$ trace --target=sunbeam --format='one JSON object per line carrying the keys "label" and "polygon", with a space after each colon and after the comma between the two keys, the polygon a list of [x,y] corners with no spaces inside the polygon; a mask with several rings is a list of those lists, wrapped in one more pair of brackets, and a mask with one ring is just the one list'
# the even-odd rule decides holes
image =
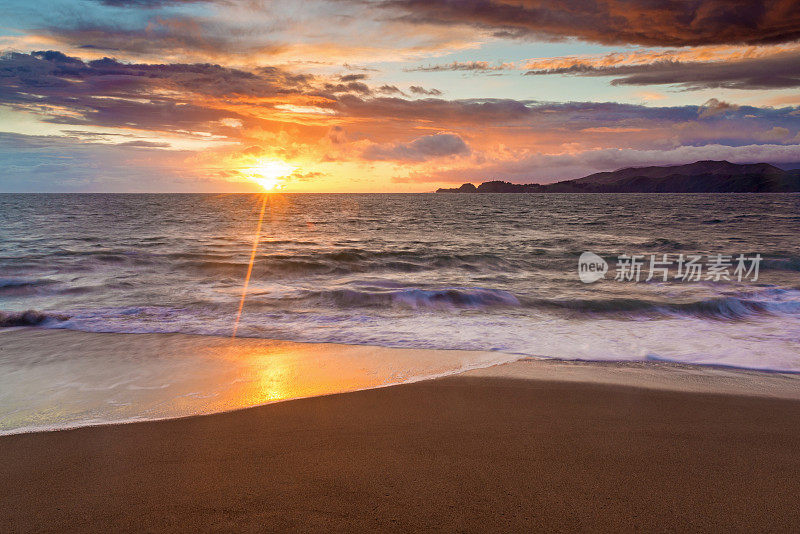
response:
{"label": "sunbeam", "polygon": [[262,194],[262,200],[259,217],[254,238],[246,275],[241,295],[236,317],[231,338],[235,338],[237,334],[240,320],[243,309],[251,275],[255,258],[260,240],[262,225],[269,194]]}

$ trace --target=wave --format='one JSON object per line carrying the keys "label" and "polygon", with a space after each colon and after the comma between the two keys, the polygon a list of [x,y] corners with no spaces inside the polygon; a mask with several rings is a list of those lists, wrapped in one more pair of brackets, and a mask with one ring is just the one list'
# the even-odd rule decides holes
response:
{"label": "wave", "polygon": [[520,306],[520,302],[517,297],[507,291],[479,288],[449,288],[432,290],[415,288],[389,291],[371,291],[347,289],[341,289],[310,293],[314,297],[331,300],[339,307],[369,307],[392,306],[417,309],[464,308],[475,309],[481,309],[491,307],[513,307]]}
{"label": "wave", "polygon": [[765,314],[777,315],[786,314],[791,315],[800,314],[800,300],[785,290],[777,290],[760,295],[740,296],[726,296],[686,302],[666,302],[642,299],[551,300],[542,299],[530,301],[529,305],[536,307],[558,309],[588,315],[618,315],[622,314],[632,317],[687,316],[709,319],[720,319],[735,320]]}
{"label": "wave", "polygon": [[642,244],[643,247],[650,249],[657,249],[661,251],[670,251],[693,250],[697,249],[699,245],[695,242],[682,242],[677,240],[665,238],[656,238]]}
{"label": "wave", "polygon": [[[504,290],[476,287],[460,287],[425,289],[373,284],[368,287],[318,290],[289,288],[282,291],[254,292],[248,302],[249,309],[278,310],[291,316],[295,313],[324,313],[335,310],[379,309],[414,310],[445,313],[460,310],[483,311],[493,314],[504,314],[503,310],[517,310],[514,314],[533,312],[553,313],[575,319],[609,318],[638,319],[691,318],[714,320],[738,321],[760,316],[800,316],[800,291],[775,288],[765,291],[682,302],[627,298],[587,299],[538,299],[520,296]],[[109,320],[118,321],[121,316],[140,320],[155,317],[162,321],[174,315],[168,308],[153,308],[151,313],[144,313],[145,308],[135,307],[122,310],[115,309],[87,310],[75,316],[32,310],[21,312],[0,312],[0,327],[25,326],[69,326],[72,322],[101,324]],[[200,299],[189,304],[201,314],[217,314],[227,309],[218,302]],[[179,319],[183,314],[176,311],[174,327],[180,332],[187,318]]]}
{"label": "wave", "polygon": [[45,279],[30,280],[20,279],[0,279],[0,295],[11,296],[24,296],[45,291],[45,286],[50,286],[56,283],[54,281]]}
{"label": "wave", "polygon": [[656,301],[631,299],[573,300],[539,300],[535,302],[535,306],[558,309],[590,315],[623,314],[633,317],[649,317],[669,315],[688,316],[724,319],[739,319],[749,316],[766,312],[767,308],[764,303],[731,297],[724,297],[681,303],[668,303]]}
{"label": "wave", "polygon": [[0,279],[0,291],[39,287],[56,283],[53,280],[43,279],[30,280],[20,279]]}
{"label": "wave", "polygon": [[[417,272],[426,270],[455,269],[473,272],[499,272],[516,271],[533,266],[528,262],[510,261],[491,254],[419,254],[412,252],[393,251],[385,252],[373,252],[357,249],[333,252],[306,254],[272,254],[258,257],[253,266],[253,277],[316,274],[344,274],[370,272]],[[191,269],[202,273],[226,276],[241,276],[247,269],[248,265],[246,261],[232,257],[216,255],[208,257],[184,258],[174,265],[179,269]]]}
{"label": "wave", "polygon": [[58,321],[67,321],[69,317],[62,314],[53,314],[31,310],[23,312],[0,312],[0,327],[36,326],[41,326]]}
{"label": "wave", "polygon": [[519,296],[507,291],[485,288],[451,288],[435,289],[401,288],[394,289],[375,288],[371,290],[341,289],[302,292],[294,295],[295,300],[315,299],[327,301],[339,308],[380,307],[395,307],[415,309],[456,309],[523,308],[558,311],[581,316],[624,316],[632,318],[652,318],[679,316],[726,320],[738,320],[760,315],[800,314],[800,292],[783,290],[736,296],[726,296],[686,302],[669,302],[653,300],[616,298],[608,299],[532,299]]}
{"label": "wave", "polygon": [[761,267],[764,270],[795,271],[800,271],[800,257],[794,256],[788,256],[786,257],[767,257],[762,260]]}
{"label": "wave", "polygon": [[27,280],[5,279],[0,279],[0,290],[7,289],[14,289],[18,288],[35,286],[39,284],[39,282],[35,280]]}
{"label": "wave", "polygon": [[343,310],[365,308],[439,310],[446,312],[451,309],[485,310],[500,313],[503,308],[518,309],[515,313],[542,312],[577,318],[608,317],[621,317],[633,319],[653,319],[675,317],[689,317],[726,320],[740,320],[761,315],[800,315],[800,290],[769,287],[757,290],[690,300],[677,301],[666,298],[601,298],[583,299],[565,298],[559,299],[535,297],[487,287],[410,287],[396,282],[388,283],[375,280],[364,280],[324,289],[303,288],[286,285],[273,286],[253,292],[247,306],[292,312],[301,309],[307,311]]}

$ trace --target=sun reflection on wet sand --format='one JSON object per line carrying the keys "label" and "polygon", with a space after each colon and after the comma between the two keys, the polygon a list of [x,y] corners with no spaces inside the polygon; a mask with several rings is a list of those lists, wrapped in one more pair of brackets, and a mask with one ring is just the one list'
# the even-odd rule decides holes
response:
{"label": "sun reflection on wet sand", "polygon": [[373,362],[368,361],[369,354],[375,352],[375,348],[330,345],[285,343],[279,342],[271,346],[250,346],[238,343],[211,350],[212,355],[232,366],[237,375],[217,400],[220,406],[231,407],[252,406],[282,400],[364,389],[385,385],[404,380],[392,372],[387,373],[379,367],[384,364],[379,357]]}
{"label": "sun reflection on wet sand", "polygon": [[[113,334],[55,330],[22,329],[4,334],[4,354],[15,363],[15,372],[4,372],[0,360],[0,434],[22,428],[62,428],[66,426],[165,418],[214,413],[290,399],[360,390],[411,381],[512,360],[517,357],[493,352],[399,349],[365,346],[300,343],[249,338],[232,338],[176,334]],[[53,361],[53,365],[23,365],[27,361]]]}

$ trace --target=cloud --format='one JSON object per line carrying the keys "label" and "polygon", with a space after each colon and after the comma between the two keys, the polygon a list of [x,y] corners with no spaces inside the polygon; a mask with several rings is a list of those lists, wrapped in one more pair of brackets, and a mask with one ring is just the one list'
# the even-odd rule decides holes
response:
{"label": "cloud", "polygon": [[335,106],[341,115],[356,117],[388,118],[396,120],[423,120],[441,123],[445,122],[455,124],[484,122],[507,123],[522,121],[534,113],[529,102],[507,99],[488,99],[448,100],[433,98],[417,100],[409,100],[393,97],[382,97],[365,99],[352,95],[342,95]]}
{"label": "cloud", "polygon": [[284,179],[284,181],[314,181],[326,176],[326,173],[321,172],[317,171],[304,172],[296,171]]}
{"label": "cloud", "polygon": [[738,105],[733,104],[713,98],[710,99],[700,107],[698,118],[708,118],[724,114],[729,111],[734,111],[740,108]]}
{"label": "cloud", "polygon": [[346,75],[339,76],[339,80],[343,82],[354,82],[364,80],[368,78],[368,75],[364,74],[348,74]]}
{"label": "cloud", "polygon": [[663,1],[641,0],[599,0],[589,3],[577,0],[386,0],[381,4],[386,9],[396,11],[403,20],[420,24],[465,25],[488,30],[501,37],[565,38],[570,37],[605,44],[636,44],[656,46],[694,46],[710,44],[754,44],[788,42],[800,38],[800,4],[794,0],[669,0]]}
{"label": "cloud", "polygon": [[366,96],[372,92],[369,86],[361,82],[352,81],[347,83],[340,83],[336,84],[330,83],[326,83],[323,87],[325,91],[332,94],[347,93],[358,93]]}
{"label": "cloud", "polygon": [[455,134],[443,133],[439,133],[419,137],[408,143],[399,143],[391,145],[372,145],[363,152],[363,158],[370,160],[423,161],[448,156],[469,154],[470,150],[462,138]]}
{"label": "cloud", "polygon": [[410,86],[410,90],[412,94],[421,95],[438,96],[443,93],[439,90],[434,88],[432,89],[426,89],[420,86]]}
{"label": "cloud", "polygon": [[343,67],[349,70],[352,70],[366,72],[379,72],[379,69],[373,67],[369,67],[361,65],[352,65],[346,62],[343,65]]}
{"label": "cloud", "polygon": [[488,72],[506,70],[515,68],[512,63],[492,64],[487,61],[481,61],[459,62],[455,61],[447,64],[420,66],[404,69],[407,72],[436,72],[455,71],[478,72]]}
{"label": "cloud", "polygon": [[268,96],[299,90],[308,86],[313,77],[308,75],[296,75],[275,67],[262,67],[253,72],[207,64],[160,64],[124,63],[108,57],[87,62],[75,57],[70,57],[58,51],[38,51],[28,54],[10,53],[0,56],[0,72],[2,76],[2,86],[8,91],[15,90],[19,92],[36,89],[67,94],[102,94],[108,96],[119,96],[154,88],[171,88],[214,96],[251,95]]}
{"label": "cloud", "polygon": [[800,43],[757,46],[738,46],[716,45],[692,47],[676,49],[639,49],[623,52],[614,52],[601,55],[587,55],[529,59],[524,65],[524,69],[535,71],[551,71],[561,69],[571,69],[576,70],[609,67],[636,66],[644,66],[657,63],[729,62],[746,59],[767,58],[786,53],[800,51]]}
{"label": "cloud", "polygon": [[186,4],[199,3],[212,1],[214,0],[95,0],[99,3],[107,6],[133,8],[153,8],[162,7],[166,5],[179,4]]}
{"label": "cloud", "polygon": [[138,141],[130,141],[116,144],[119,146],[132,147],[147,148],[169,148],[171,147],[170,143],[163,142],[159,142],[147,141],[140,140]]}
{"label": "cloud", "polygon": [[129,64],[106,58],[87,62],[56,51],[44,51],[27,54],[11,53],[0,56],[0,103],[41,114],[44,121],[61,124],[92,125],[164,130],[192,130],[200,124],[214,123],[214,128],[229,128],[231,124],[241,126],[246,117],[215,102],[221,100],[280,97],[289,100],[294,96],[317,92],[312,76],[293,74],[274,67],[263,67],[251,72],[207,64]]}
{"label": "cloud", "polygon": [[390,85],[386,84],[379,87],[376,90],[377,93],[386,94],[398,94],[402,95],[406,94],[395,85]]}
{"label": "cloud", "polygon": [[557,74],[566,75],[615,77],[612,85],[678,85],[690,90],[713,88],[740,89],[779,89],[800,87],[800,48],[757,57],[744,57],[728,60],[695,61],[674,59],[669,55],[655,56],[652,61],[631,63],[626,61],[613,62],[614,57],[606,56],[597,61],[580,58],[564,58],[560,61],[541,61],[530,64],[533,68],[524,74],[529,75],[546,75]]}

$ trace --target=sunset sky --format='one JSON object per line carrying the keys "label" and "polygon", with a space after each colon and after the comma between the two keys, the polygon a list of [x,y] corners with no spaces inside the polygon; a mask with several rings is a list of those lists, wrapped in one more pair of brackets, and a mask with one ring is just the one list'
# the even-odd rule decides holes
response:
{"label": "sunset sky", "polygon": [[255,0],[2,0],[0,14],[0,191],[116,191],[237,192],[277,186],[288,192],[421,192],[491,179],[545,183],[628,166],[686,163],[704,159],[770,163],[789,168],[800,166],[800,3],[796,1],[508,0],[426,1],[420,0],[271,2]]}

